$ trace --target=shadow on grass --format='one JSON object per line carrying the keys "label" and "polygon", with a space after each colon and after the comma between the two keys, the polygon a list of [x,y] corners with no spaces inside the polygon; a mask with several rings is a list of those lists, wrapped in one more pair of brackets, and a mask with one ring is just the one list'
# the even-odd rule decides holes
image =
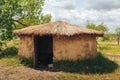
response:
{"label": "shadow on grass", "polygon": [[[101,54],[100,53],[94,58],[83,60],[70,61],[68,60],[54,61],[54,68],[50,71],[61,71],[75,73],[94,73],[92,74],[98,73],[102,74],[103,73],[109,73],[113,72],[118,68],[118,64],[116,64],[116,63],[112,61],[107,58],[106,58]],[[10,61],[9,57],[10,58],[14,58],[15,56],[16,63],[14,64],[22,64],[26,66],[32,67],[33,65],[33,60],[31,59],[22,58],[16,57],[18,52],[18,49],[14,47],[10,47],[12,48],[8,48],[4,50],[1,52],[0,53],[0,59],[3,58],[7,58],[7,61]],[[13,61],[10,63],[14,63]]]}
{"label": "shadow on grass", "polygon": [[[34,66],[33,65],[33,60],[32,59],[28,59],[26,58],[20,57],[17,55],[18,51],[19,50],[15,47],[11,47],[9,48],[8,48],[0,52],[0,59],[5,59],[6,62],[5,62],[8,66],[10,64],[11,65],[20,64],[30,67]],[[14,57],[14,62],[13,60]],[[11,59],[12,59],[12,60],[11,61]]]}
{"label": "shadow on grass", "polygon": [[9,48],[8,48],[0,52],[0,58],[7,58],[5,57],[10,58],[16,56],[18,52],[18,49],[15,47],[11,47]]}
{"label": "shadow on grass", "polygon": [[116,64],[116,63],[112,61],[107,58],[105,58],[102,54],[98,54],[95,58],[84,60],[69,61],[67,60],[56,61],[54,62],[54,66],[56,70],[61,71],[75,73],[93,73],[91,74],[99,73],[100,74],[105,73],[109,73],[113,72],[118,68],[118,64]]}

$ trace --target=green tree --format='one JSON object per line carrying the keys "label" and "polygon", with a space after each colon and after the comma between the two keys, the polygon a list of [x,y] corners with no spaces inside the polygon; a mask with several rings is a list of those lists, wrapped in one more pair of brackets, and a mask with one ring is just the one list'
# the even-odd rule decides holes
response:
{"label": "green tree", "polygon": [[0,35],[1,39],[5,40],[12,39],[12,30],[16,29],[18,25],[21,25],[21,27],[26,27],[32,25],[41,24],[49,22],[51,19],[51,15],[49,14],[43,15],[41,11],[42,11],[42,7],[44,3],[44,0],[0,0],[0,22],[1,20],[0,24],[1,36]]}
{"label": "green tree", "polygon": [[49,14],[45,14],[47,15],[42,14],[42,7],[44,4],[44,0],[0,0],[0,39],[3,40],[11,40],[13,37],[12,31],[17,28],[28,27],[26,26],[41,24],[46,23],[51,21],[51,15]]}
{"label": "green tree", "polygon": [[96,30],[100,31],[107,32],[108,30],[107,26],[103,23],[98,24],[98,25],[91,23],[87,25],[87,28]]}
{"label": "green tree", "polygon": [[101,23],[97,25],[97,30],[105,32],[108,32],[108,27],[103,23]]}
{"label": "green tree", "polygon": [[[98,25],[91,23],[87,25],[87,28],[95,30],[101,31],[105,33],[109,32],[108,31],[108,27],[103,23],[98,24]],[[102,39],[103,41],[108,40],[109,40],[109,36],[105,35],[104,35]]]}
{"label": "green tree", "polygon": [[98,30],[96,28],[96,24],[90,23],[89,25],[88,23],[86,27],[89,29],[91,29]]}
{"label": "green tree", "polygon": [[116,30],[117,40],[119,46],[120,34],[120,27],[117,27]]}

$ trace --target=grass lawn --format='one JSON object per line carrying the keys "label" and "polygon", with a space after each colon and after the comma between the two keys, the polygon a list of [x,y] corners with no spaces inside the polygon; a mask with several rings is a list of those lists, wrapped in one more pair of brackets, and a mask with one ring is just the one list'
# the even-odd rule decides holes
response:
{"label": "grass lawn", "polygon": [[98,46],[98,51],[99,51],[104,54],[120,54],[120,45],[118,46],[117,42],[112,41],[114,42],[107,41],[109,42],[98,42],[97,48]]}
{"label": "grass lawn", "polygon": [[[30,67],[32,62],[30,60],[24,59],[19,58],[17,55],[18,50],[16,45],[18,45],[18,41],[12,41],[7,44],[8,45],[7,49],[6,46],[3,46],[2,50],[0,53],[0,80],[120,80],[120,60],[116,61],[113,61],[105,57],[100,54],[95,58],[85,60],[69,61],[65,60],[61,61],[55,61],[54,64],[54,69],[56,70],[37,70]],[[98,47],[100,52],[101,51],[103,53],[119,54],[120,50],[119,49],[120,47],[116,45],[118,44],[111,42],[113,43],[105,42],[98,42]]]}

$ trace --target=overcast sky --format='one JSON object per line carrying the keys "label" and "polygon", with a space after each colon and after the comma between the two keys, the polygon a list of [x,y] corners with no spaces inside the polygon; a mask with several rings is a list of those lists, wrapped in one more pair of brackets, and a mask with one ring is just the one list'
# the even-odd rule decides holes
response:
{"label": "overcast sky", "polygon": [[85,25],[89,22],[90,23],[100,24],[98,23],[104,22],[108,27],[110,31],[115,32],[113,31],[117,28],[116,27],[120,26],[120,0],[45,0],[45,4],[43,8],[43,12],[46,13],[50,13],[52,16],[52,21],[58,20],[62,20],[70,23],[82,26],[87,26]]}

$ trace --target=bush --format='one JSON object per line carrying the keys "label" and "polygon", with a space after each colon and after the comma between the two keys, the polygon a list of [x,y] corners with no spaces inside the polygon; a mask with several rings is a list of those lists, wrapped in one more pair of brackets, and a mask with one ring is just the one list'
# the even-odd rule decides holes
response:
{"label": "bush", "polygon": [[22,64],[29,67],[33,67],[33,59],[32,58],[26,59],[28,58],[20,58],[20,60],[21,64]]}

